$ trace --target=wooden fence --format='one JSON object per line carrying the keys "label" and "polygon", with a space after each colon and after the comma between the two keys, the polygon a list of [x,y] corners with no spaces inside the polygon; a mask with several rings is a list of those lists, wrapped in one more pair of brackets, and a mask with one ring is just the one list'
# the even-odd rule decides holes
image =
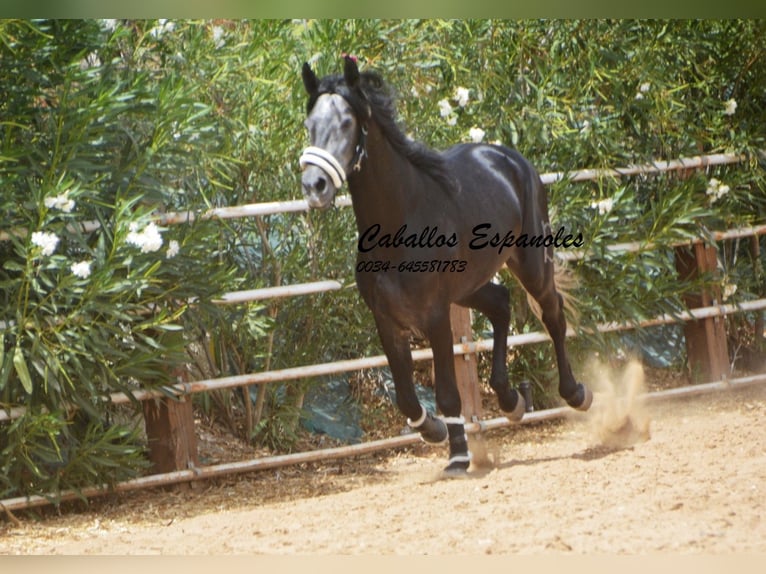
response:
{"label": "wooden fence", "polygon": [[[304,378],[385,366],[386,357],[377,356],[242,375],[187,382],[166,387],[162,390],[137,390],[131,396],[144,402],[144,412],[152,459],[158,474],[128,482],[150,486],[160,483],[182,482],[225,473],[266,468],[272,463],[252,461],[224,465],[209,472],[197,464],[196,448],[189,395],[200,392]],[[597,331],[608,332],[684,321],[690,367],[698,380],[714,390],[731,382],[726,339],[723,320],[728,313],[766,310],[766,298],[737,305],[721,305],[721,294],[713,291],[700,293],[686,301],[690,310],[673,315],[664,315],[639,323],[611,323],[599,325]],[[463,405],[470,433],[497,427],[497,422],[480,421],[481,409],[475,354],[492,348],[492,339],[473,341],[469,311],[453,305],[452,318],[456,366]],[[702,169],[709,166],[738,163],[746,160],[744,156],[719,154],[622,168],[542,174],[544,184],[565,180],[578,181],[680,170]],[[260,216],[309,210],[304,199],[212,209],[202,215],[189,212],[164,214],[158,218],[163,225],[190,222],[198,217],[214,219]],[[675,244],[677,268],[681,279],[688,280],[700,273],[716,273],[716,247],[699,240]],[[228,293],[215,303],[234,304],[277,297],[291,297],[340,289],[342,285],[333,280]],[[339,450],[350,455],[414,443],[413,435],[355,445]],[[766,225],[716,232],[710,237],[716,241],[765,234]],[[324,453],[300,453],[277,458],[277,465],[335,457],[337,449],[326,449]],[[538,343],[549,339],[546,332],[508,336],[508,346]],[[26,409],[20,407],[0,411],[0,422],[22,416]],[[650,248],[636,242],[606,247],[614,251],[633,251]],[[413,359],[419,361],[432,359],[431,349],[413,351]],[[112,393],[108,399],[113,403],[128,402],[132,398],[122,393]],[[566,259],[587,257],[587,253],[567,251],[561,255]],[[348,206],[352,203],[347,195],[336,199],[336,206]],[[761,383],[764,377],[740,379],[739,384]],[[86,229],[96,229],[98,222],[85,223]],[[9,233],[23,235],[25,230],[14,230]],[[0,240],[8,239],[9,234],[2,233]],[[10,500],[0,502],[9,508]],[[95,488],[93,493],[101,493],[103,489]],[[576,336],[570,328],[567,336]],[[531,419],[546,415],[535,414]]]}

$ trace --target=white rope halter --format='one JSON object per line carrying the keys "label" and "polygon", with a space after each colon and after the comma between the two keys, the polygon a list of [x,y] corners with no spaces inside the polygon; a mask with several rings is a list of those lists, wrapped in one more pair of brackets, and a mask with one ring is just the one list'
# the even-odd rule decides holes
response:
{"label": "white rope halter", "polygon": [[305,169],[307,165],[313,165],[318,167],[330,177],[336,189],[340,188],[346,180],[346,175],[344,170],[340,164],[332,154],[319,147],[309,146],[303,152],[299,159],[299,163],[302,169]]}

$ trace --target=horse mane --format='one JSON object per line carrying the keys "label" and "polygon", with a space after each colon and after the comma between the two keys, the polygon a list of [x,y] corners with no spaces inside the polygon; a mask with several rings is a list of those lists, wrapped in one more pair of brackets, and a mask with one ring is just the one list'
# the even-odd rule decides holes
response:
{"label": "horse mane", "polygon": [[407,137],[399,126],[395,105],[395,96],[392,90],[377,72],[371,71],[360,72],[359,86],[353,89],[347,86],[343,75],[326,76],[320,80],[317,92],[309,100],[306,110],[310,112],[319,96],[323,94],[334,93],[342,96],[351,106],[358,118],[371,117],[379,127],[382,133],[397,153],[405,158],[416,167],[427,174],[448,191],[455,191],[459,186],[447,162],[441,153]]}

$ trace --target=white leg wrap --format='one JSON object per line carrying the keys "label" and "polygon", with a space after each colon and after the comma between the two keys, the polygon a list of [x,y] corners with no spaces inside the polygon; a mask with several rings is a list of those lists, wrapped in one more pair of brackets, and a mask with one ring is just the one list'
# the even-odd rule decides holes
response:
{"label": "white leg wrap", "polygon": [[470,463],[472,459],[472,455],[469,450],[468,454],[462,455],[456,455],[450,458],[448,462],[450,464],[458,462],[469,463]]}
{"label": "white leg wrap", "polygon": [[446,424],[464,424],[465,420],[464,416],[461,415],[460,417],[440,417],[442,421]]}
{"label": "white leg wrap", "polygon": [[416,429],[422,425],[425,421],[427,416],[427,412],[425,408],[421,405],[422,413],[420,417],[419,417],[417,421],[413,421],[409,418],[407,419],[407,423],[411,428]]}

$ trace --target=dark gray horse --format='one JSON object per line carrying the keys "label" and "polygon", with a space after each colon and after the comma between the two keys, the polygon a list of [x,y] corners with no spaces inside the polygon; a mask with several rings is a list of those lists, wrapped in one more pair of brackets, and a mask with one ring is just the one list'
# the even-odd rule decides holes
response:
{"label": "dark gray horse", "polygon": [[[501,407],[514,421],[522,418],[525,408],[523,397],[509,385],[506,362],[508,329],[510,324],[509,291],[490,280],[506,264],[540,308],[542,320],[554,343],[559,373],[559,393],[572,408],[588,410],[593,394],[573,377],[565,348],[566,325],[562,300],[554,279],[553,247],[568,239],[552,234],[548,218],[546,193],[537,171],[518,152],[499,145],[459,144],[440,154],[408,139],[397,126],[391,93],[376,73],[359,71],[355,60],[346,56],[344,74],[318,78],[307,63],[303,68],[303,81],[308,94],[306,126],[312,143],[301,156],[303,193],[312,209],[330,207],[337,191],[347,180],[359,233],[356,279],[361,295],[372,312],[394,380],[398,407],[427,443],[449,442],[450,458],[446,471],[465,472],[470,461],[454,367],[450,309],[452,303],[478,310],[488,317],[495,331],[490,385],[496,393]],[[414,389],[410,336],[414,333],[427,337],[433,349],[436,400],[443,417],[438,418],[421,407]]]}

